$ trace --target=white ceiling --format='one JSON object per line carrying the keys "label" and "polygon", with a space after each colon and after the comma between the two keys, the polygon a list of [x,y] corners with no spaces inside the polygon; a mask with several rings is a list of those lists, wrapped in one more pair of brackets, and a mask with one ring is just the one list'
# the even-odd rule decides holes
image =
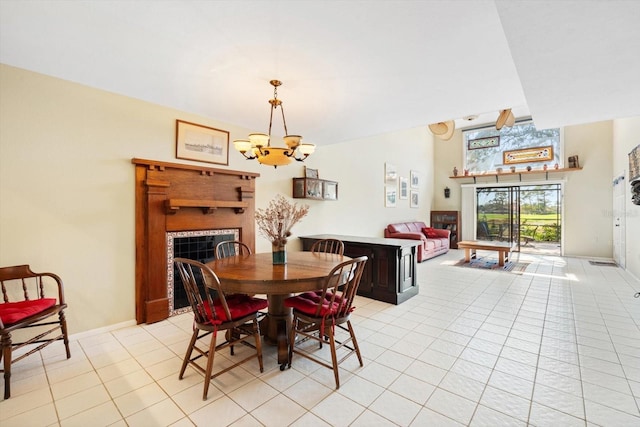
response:
{"label": "white ceiling", "polygon": [[[289,133],[303,134],[305,141],[322,145],[455,119],[457,128],[496,120],[500,109],[512,107],[517,118],[531,115],[539,129],[640,115],[640,0],[599,0],[585,1],[497,0],[261,1],[159,1],[40,1],[0,0],[0,62],[264,132],[268,126],[268,100],[273,94],[269,79],[283,80],[277,96],[284,102]],[[274,135],[282,134],[281,122],[274,120]],[[475,122],[465,122],[462,117],[480,115]]]}

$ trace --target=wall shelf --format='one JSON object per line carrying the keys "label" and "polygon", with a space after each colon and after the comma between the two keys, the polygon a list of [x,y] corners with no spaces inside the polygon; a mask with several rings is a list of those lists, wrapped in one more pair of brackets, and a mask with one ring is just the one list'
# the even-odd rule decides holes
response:
{"label": "wall shelf", "polygon": [[314,178],[305,178],[293,178],[293,198],[301,198],[321,200],[338,200],[338,182]]}
{"label": "wall shelf", "polygon": [[475,184],[477,178],[482,178],[495,177],[496,182],[499,182],[499,177],[510,176],[518,176],[519,180],[522,181],[522,175],[544,174],[547,181],[549,178],[549,174],[553,174],[571,172],[582,170],[582,167],[577,167],[575,168],[562,168],[556,169],[552,168],[545,170],[538,169],[529,171],[525,170],[517,170],[514,172],[509,171],[505,172],[489,172],[476,174],[452,176],[449,176],[450,179],[472,179]]}
{"label": "wall shelf", "polygon": [[236,214],[243,213],[248,206],[248,202],[234,201],[201,200],[183,199],[166,199],[165,204],[166,214],[174,214],[182,208],[198,208],[202,210],[204,214],[213,214],[217,208],[230,208],[235,210]]}

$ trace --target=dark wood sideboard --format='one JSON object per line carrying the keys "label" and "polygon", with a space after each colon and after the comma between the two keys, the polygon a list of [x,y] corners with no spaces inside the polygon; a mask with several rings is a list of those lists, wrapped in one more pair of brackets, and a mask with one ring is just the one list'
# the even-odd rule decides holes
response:
{"label": "dark wood sideboard", "polygon": [[308,251],[315,241],[330,238],[342,240],[344,244],[344,255],[351,257],[366,255],[369,259],[366,264],[358,291],[359,295],[385,302],[399,304],[418,294],[417,269],[417,247],[421,242],[404,239],[364,237],[326,234],[320,235],[304,236],[299,237],[303,244],[303,250]]}

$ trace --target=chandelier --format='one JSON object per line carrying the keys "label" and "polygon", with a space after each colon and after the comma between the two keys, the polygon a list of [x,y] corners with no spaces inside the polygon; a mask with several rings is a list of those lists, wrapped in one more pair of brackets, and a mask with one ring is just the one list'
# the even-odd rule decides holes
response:
{"label": "chandelier", "polygon": [[[259,163],[276,167],[279,166],[288,165],[293,160],[302,161],[315,151],[315,144],[301,143],[302,137],[299,135],[288,135],[286,121],[282,101],[277,98],[277,88],[283,83],[278,80],[271,80],[270,83],[274,88],[274,98],[267,101],[271,104],[269,128],[268,134],[260,133],[253,133],[248,136],[249,139],[233,140],[234,148],[237,150],[248,160],[256,159]],[[281,147],[273,147],[270,145],[271,139],[271,133],[274,110],[280,107],[284,127],[285,135],[283,139],[287,148]]]}

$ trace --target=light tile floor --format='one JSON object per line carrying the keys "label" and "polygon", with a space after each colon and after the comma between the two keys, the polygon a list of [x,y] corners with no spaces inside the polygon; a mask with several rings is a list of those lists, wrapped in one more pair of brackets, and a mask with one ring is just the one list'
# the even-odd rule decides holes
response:
{"label": "light tile floor", "polygon": [[[632,298],[640,284],[617,267],[592,266],[584,259],[520,254],[520,261],[531,261],[523,275],[451,266],[462,257],[461,251],[454,251],[418,265],[419,295],[398,306],[359,297],[353,318],[366,363],[361,368],[353,357],[341,367],[341,389],[334,390],[332,371],[296,358],[291,369],[280,372],[273,347],[265,346],[265,372],[260,374],[255,360],[212,381],[207,402],[202,400],[202,376],[189,367],[183,381],[176,378],[191,329],[192,315],[181,315],[155,324],[130,327],[72,340],[72,359],[65,360],[61,347],[53,346],[14,365],[11,399],[0,402],[1,426],[222,426],[463,426],[640,426],[640,299]],[[227,354],[217,356],[216,364],[227,363]]]}

